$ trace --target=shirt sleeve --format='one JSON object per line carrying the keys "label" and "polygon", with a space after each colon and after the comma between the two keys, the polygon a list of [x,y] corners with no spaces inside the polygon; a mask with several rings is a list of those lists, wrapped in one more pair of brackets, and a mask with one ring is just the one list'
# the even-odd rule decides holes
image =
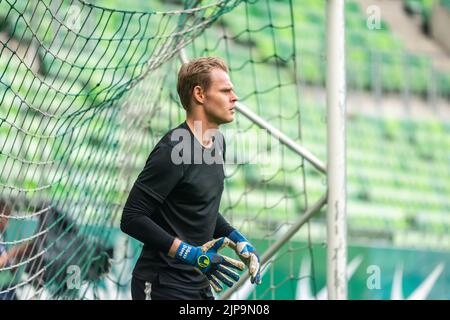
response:
{"label": "shirt sleeve", "polygon": [[122,214],[120,227],[123,232],[138,240],[163,252],[168,253],[174,239],[174,238],[151,219],[152,215],[160,204],[154,199],[145,195],[145,193],[134,185],[129,195]]}
{"label": "shirt sleeve", "polygon": [[227,221],[222,215],[223,214],[219,213],[218,214],[216,225],[214,232],[214,239],[227,236],[232,232],[235,230]]}
{"label": "shirt sleeve", "polygon": [[153,221],[152,217],[155,212],[183,176],[183,169],[182,165],[175,165],[171,159],[172,148],[168,145],[161,144],[156,147],[150,155],[143,170],[138,177],[131,190],[123,210],[120,227],[122,231],[136,239],[167,254],[175,238]]}
{"label": "shirt sleeve", "polygon": [[184,173],[184,169],[182,164],[175,164],[171,157],[173,157],[172,153],[177,151],[169,145],[163,144],[158,144],[150,155],[146,163],[144,168],[138,177],[135,183],[135,186],[159,202],[161,204],[181,179]]}

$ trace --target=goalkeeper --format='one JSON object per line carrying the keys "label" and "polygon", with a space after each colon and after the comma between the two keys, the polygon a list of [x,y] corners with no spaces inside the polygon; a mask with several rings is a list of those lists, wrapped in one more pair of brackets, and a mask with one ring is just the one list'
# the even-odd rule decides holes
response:
{"label": "goalkeeper", "polygon": [[239,278],[237,270],[243,270],[244,263],[219,254],[219,250],[228,245],[234,248],[239,257],[248,266],[252,283],[261,283],[259,257],[254,247],[247,241],[245,237],[232,227],[218,211],[224,184],[224,162],[226,149],[223,136],[218,129],[219,125],[234,121],[234,106],[238,98],[234,92],[226,64],[220,58],[210,57],[203,57],[182,65],[178,74],[177,90],[183,107],[186,111],[186,120],[165,134],[150,154],[143,169],[135,181],[124,207],[121,222],[121,230],[144,244],[140,255],[133,271],[131,289],[132,299],[175,299],[179,300],[200,299],[214,299],[211,287],[217,292],[222,291],[224,285],[231,287]]}

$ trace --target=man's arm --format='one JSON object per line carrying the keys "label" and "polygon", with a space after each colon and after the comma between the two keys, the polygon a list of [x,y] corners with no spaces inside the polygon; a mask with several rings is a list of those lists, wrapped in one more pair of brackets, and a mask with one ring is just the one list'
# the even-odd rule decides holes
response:
{"label": "man's arm", "polygon": [[[121,230],[144,243],[149,243],[165,253],[169,256],[177,259],[196,268],[205,275],[216,292],[220,292],[223,288],[219,282],[220,281],[230,287],[233,285],[233,281],[239,281],[239,274],[225,267],[230,267],[239,270],[245,269],[243,263],[227,257],[220,255],[216,252],[229,243],[228,239],[223,237],[209,242],[200,247],[192,246],[175,237],[170,236],[168,233],[156,224],[146,214],[134,212],[130,208],[134,198],[132,190],[124,210],[121,223]],[[158,207],[155,204],[149,213]],[[208,263],[204,262],[206,258]]]}
{"label": "man's arm", "polygon": [[153,216],[161,204],[183,176],[183,165],[175,165],[171,158],[172,150],[171,146],[162,143],[157,145],[148,158],[144,168],[135,182],[124,207],[120,226],[122,231],[136,239],[168,255],[175,238],[153,221]]}
{"label": "man's arm", "polygon": [[[182,240],[170,235],[150,218],[155,210],[159,207],[159,203],[144,193],[139,187],[133,186],[126,203],[123,212],[120,227],[123,232],[144,243],[153,246],[163,252],[174,258]],[[218,234],[214,233],[214,238],[220,238],[224,236],[219,234],[227,235],[234,230],[219,213],[220,221],[216,226],[220,225]],[[145,197],[145,201],[141,200]]]}
{"label": "man's arm", "polygon": [[173,242],[169,250],[169,251],[168,255],[173,258],[175,257],[176,253],[177,252],[179,247],[181,243],[181,242],[178,238],[174,238]]}
{"label": "man's arm", "polygon": [[221,213],[218,213],[218,215],[215,228],[213,237],[216,238],[223,237],[227,237],[231,232],[235,230],[229,223],[222,215]]}
{"label": "man's arm", "polygon": [[120,227],[123,232],[138,240],[159,250],[167,254],[175,241],[175,237],[172,236],[158,225],[151,219],[152,214],[156,211],[160,204],[154,199],[148,195],[138,187],[134,185],[130,192],[126,203],[124,207]]}

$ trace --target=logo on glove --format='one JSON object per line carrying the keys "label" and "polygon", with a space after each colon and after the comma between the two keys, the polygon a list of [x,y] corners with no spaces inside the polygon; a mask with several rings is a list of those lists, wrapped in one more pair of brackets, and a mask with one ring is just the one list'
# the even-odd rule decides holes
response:
{"label": "logo on glove", "polygon": [[200,268],[205,268],[209,266],[210,262],[210,260],[208,256],[204,255],[200,255],[197,260],[198,266],[202,267]]}

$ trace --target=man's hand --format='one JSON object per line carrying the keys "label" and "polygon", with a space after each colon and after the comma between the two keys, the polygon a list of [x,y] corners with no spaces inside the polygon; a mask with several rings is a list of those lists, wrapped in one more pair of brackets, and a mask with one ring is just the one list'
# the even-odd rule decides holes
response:
{"label": "man's hand", "polygon": [[211,285],[216,292],[220,292],[224,289],[219,282],[220,281],[230,287],[232,287],[235,282],[239,280],[239,274],[229,268],[233,268],[237,270],[244,270],[245,266],[242,262],[236,260],[219,254],[217,252],[231,243],[229,239],[225,237],[212,240],[199,247],[195,247],[183,242],[181,242],[176,252],[175,257],[180,260],[186,263],[194,266],[201,272],[206,275],[209,280]]}
{"label": "man's hand", "polygon": [[247,265],[249,269],[250,279],[251,283],[261,284],[261,278],[260,269],[261,269],[259,256],[255,249],[245,237],[236,230],[232,231],[227,237],[231,240],[236,244],[235,250],[238,255],[241,259]]}

